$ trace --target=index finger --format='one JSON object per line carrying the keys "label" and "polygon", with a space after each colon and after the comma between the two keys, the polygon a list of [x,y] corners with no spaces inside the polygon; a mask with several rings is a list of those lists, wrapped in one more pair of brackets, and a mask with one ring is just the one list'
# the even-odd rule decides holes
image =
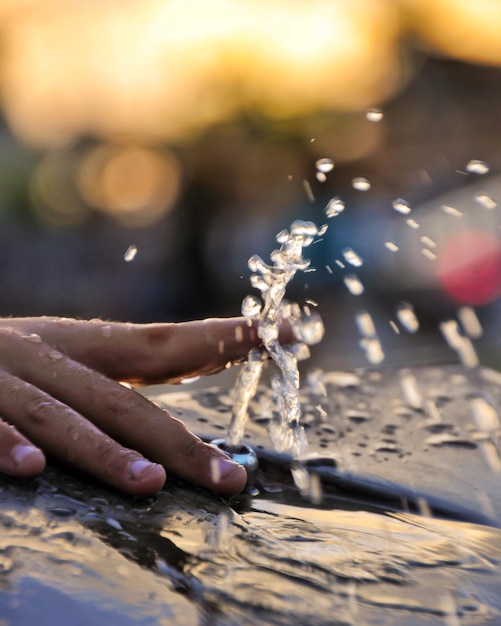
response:
{"label": "index finger", "polygon": [[[234,361],[245,357],[250,349],[260,345],[261,341],[257,334],[257,321],[250,321],[244,318],[210,319],[177,323],[129,324],[97,320],[85,321],[50,318],[31,318],[23,320],[9,320],[9,325],[27,332],[36,332],[47,342],[55,346],[69,357],[103,373],[113,379],[148,384],[168,381],[177,382],[190,376],[215,373]],[[293,337],[290,325],[285,322],[281,327],[279,339],[283,343],[290,343]]]}

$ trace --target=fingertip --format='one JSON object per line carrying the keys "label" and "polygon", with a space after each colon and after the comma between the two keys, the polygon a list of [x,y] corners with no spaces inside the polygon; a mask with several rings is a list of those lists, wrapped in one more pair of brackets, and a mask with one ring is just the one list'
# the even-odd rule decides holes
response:
{"label": "fingertip", "polygon": [[41,450],[29,444],[18,444],[11,450],[11,458],[14,465],[13,474],[18,477],[29,478],[37,476],[41,474],[45,468],[45,457]]}
{"label": "fingertip", "polygon": [[210,483],[206,486],[216,494],[225,497],[230,497],[240,493],[245,486],[247,481],[247,472],[243,466],[235,462],[225,455],[221,454],[214,454],[210,460]]}
{"label": "fingertip", "polygon": [[129,463],[128,468],[128,474],[126,478],[126,482],[125,491],[132,495],[153,495],[162,489],[166,480],[166,473],[164,468],[160,465],[149,461],[143,458],[136,458]]}

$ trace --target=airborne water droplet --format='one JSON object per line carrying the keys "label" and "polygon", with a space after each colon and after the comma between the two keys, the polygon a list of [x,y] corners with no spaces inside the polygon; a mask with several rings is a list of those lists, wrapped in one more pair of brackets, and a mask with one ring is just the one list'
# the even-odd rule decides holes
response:
{"label": "airborne water droplet", "polygon": [[395,252],[399,250],[399,246],[394,243],[395,242],[388,241],[386,242],[385,243],[385,247],[389,250],[393,252]]}
{"label": "airborne water droplet", "polygon": [[381,109],[377,108],[372,108],[367,110],[366,115],[366,119],[369,121],[374,122],[378,122],[382,120],[383,118],[383,113]]}
{"label": "airborne water droplet", "polygon": [[489,172],[489,166],[484,162],[480,160],[470,160],[466,166],[466,171],[470,173],[478,174],[479,175],[483,175]]}
{"label": "airborne water droplet", "polygon": [[460,210],[448,205],[441,205],[441,210],[445,213],[453,217],[458,217],[456,218],[462,217],[463,213]]}
{"label": "airborne water droplet", "polygon": [[316,167],[318,171],[324,173],[328,173],[332,171],[334,167],[334,163],[332,159],[328,158],[322,158],[316,161]]}
{"label": "airborne water droplet", "polygon": [[428,248],[433,248],[437,247],[437,243],[432,239],[428,236],[425,235],[420,238],[421,243],[423,243],[423,245],[430,247]]}
{"label": "airborne water droplet", "polygon": [[352,185],[354,189],[361,191],[366,191],[370,189],[371,185],[369,181],[364,177],[356,177],[352,179]]}
{"label": "airborne water droplet", "polygon": [[258,316],[261,310],[262,304],[261,300],[255,296],[251,295],[247,295],[243,300],[241,307],[242,316],[250,318]]}
{"label": "airborne water droplet", "polygon": [[130,246],[129,246],[124,255],[124,259],[126,262],[130,262],[134,259],[136,255],[138,250],[137,246],[133,245],[132,245]]}
{"label": "airborne water droplet", "polygon": [[344,249],[343,248],[342,253],[344,258],[347,262],[356,267],[359,267],[363,265],[363,259],[351,248],[348,247]]}
{"label": "airborne water droplet", "polygon": [[345,285],[349,291],[353,295],[361,295],[364,291],[364,287],[362,283],[358,277],[354,274],[346,274],[343,279]]}
{"label": "airborne water droplet", "polygon": [[330,200],[325,208],[325,212],[328,218],[334,217],[340,214],[345,208],[345,204],[339,197],[335,196]]}
{"label": "airborne water droplet", "polygon": [[402,326],[410,333],[416,333],[419,329],[419,323],[414,311],[413,307],[410,303],[402,302],[397,306],[396,315]]}
{"label": "airborne water droplet", "polygon": [[394,200],[392,205],[395,210],[402,214],[409,214],[412,210],[408,202],[405,200],[401,198],[396,198],[398,199]]}
{"label": "airborne water droplet", "polygon": [[420,224],[413,219],[411,218],[410,218],[406,220],[406,224],[411,228],[414,229],[418,229],[420,228]]}
{"label": "airborne water droplet", "polygon": [[458,317],[465,332],[469,337],[473,339],[477,339],[481,337],[483,333],[483,330],[479,320],[473,308],[467,306],[459,307],[458,313]]}
{"label": "airborne water droplet", "polygon": [[371,316],[367,311],[360,311],[355,317],[355,321],[361,335],[365,337],[374,337],[376,334],[375,326]]}
{"label": "airborne water droplet", "polygon": [[479,204],[485,208],[490,210],[496,208],[497,203],[492,197],[485,193],[480,192],[475,194],[475,201]]}

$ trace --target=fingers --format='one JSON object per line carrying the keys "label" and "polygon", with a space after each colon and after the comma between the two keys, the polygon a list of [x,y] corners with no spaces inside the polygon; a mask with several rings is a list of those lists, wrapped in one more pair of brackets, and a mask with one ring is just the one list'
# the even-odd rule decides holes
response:
{"label": "fingers", "polygon": [[40,475],[44,469],[45,465],[45,458],[42,452],[34,446],[11,425],[0,419],[0,472],[22,478],[30,478]]}
{"label": "fingers", "polygon": [[[132,494],[152,494],[161,489],[165,481],[165,471],[161,466],[151,463],[135,452],[122,447],[75,411],[34,386],[4,372],[0,372],[0,384],[3,392],[0,399],[0,410],[4,416],[29,438],[51,455],[115,487]],[[43,469],[45,462],[43,455],[13,428],[4,423],[0,423],[0,435],[6,434],[7,440],[0,449],[0,462],[4,460],[1,470],[16,476],[38,475]],[[10,447],[11,461],[6,453]]]}
{"label": "fingers", "polygon": [[[218,450],[206,444],[187,430],[183,424],[136,392],[69,358],[49,345],[29,337],[13,333],[8,346],[4,346],[0,359],[7,363],[12,375],[27,382],[22,394],[2,394],[0,412],[33,441],[55,456],[129,493],[152,493],[160,489],[166,476],[155,469],[145,469],[145,474],[135,476],[132,464],[139,456],[116,443],[139,450],[145,457],[163,466],[180,477],[208,488],[221,495],[228,496],[239,492],[247,482],[245,469],[233,462]],[[2,385],[6,389],[14,384],[5,374]]]}
{"label": "fingers", "polygon": [[[217,372],[233,361],[245,357],[251,348],[261,344],[257,334],[257,322],[250,323],[244,318],[212,319],[172,324],[155,324],[137,325],[96,321],[83,321],[43,318],[9,320],[9,324],[25,333],[37,333],[43,340],[56,346],[68,356],[115,379],[148,384],[170,380],[176,382],[186,377]],[[280,342],[289,344],[293,339],[292,331],[288,322],[281,326]]]}

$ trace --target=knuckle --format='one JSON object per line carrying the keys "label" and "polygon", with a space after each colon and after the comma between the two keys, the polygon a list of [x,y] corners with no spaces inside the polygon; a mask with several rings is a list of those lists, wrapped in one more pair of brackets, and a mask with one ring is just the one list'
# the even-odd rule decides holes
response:
{"label": "knuckle", "polygon": [[46,425],[53,419],[55,414],[59,412],[59,403],[50,397],[37,395],[38,396],[29,397],[26,402],[25,407],[25,412],[26,416],[30,422],[39,426]]}
{"label": "knuckle", "polygon": [[144,398],[136,392],[121,385],[117,384],[116,388],[115,388],[104,395],[103,401],[104,409],[115,417],[119,417],[128,414],[137,409],[144,403]]}

